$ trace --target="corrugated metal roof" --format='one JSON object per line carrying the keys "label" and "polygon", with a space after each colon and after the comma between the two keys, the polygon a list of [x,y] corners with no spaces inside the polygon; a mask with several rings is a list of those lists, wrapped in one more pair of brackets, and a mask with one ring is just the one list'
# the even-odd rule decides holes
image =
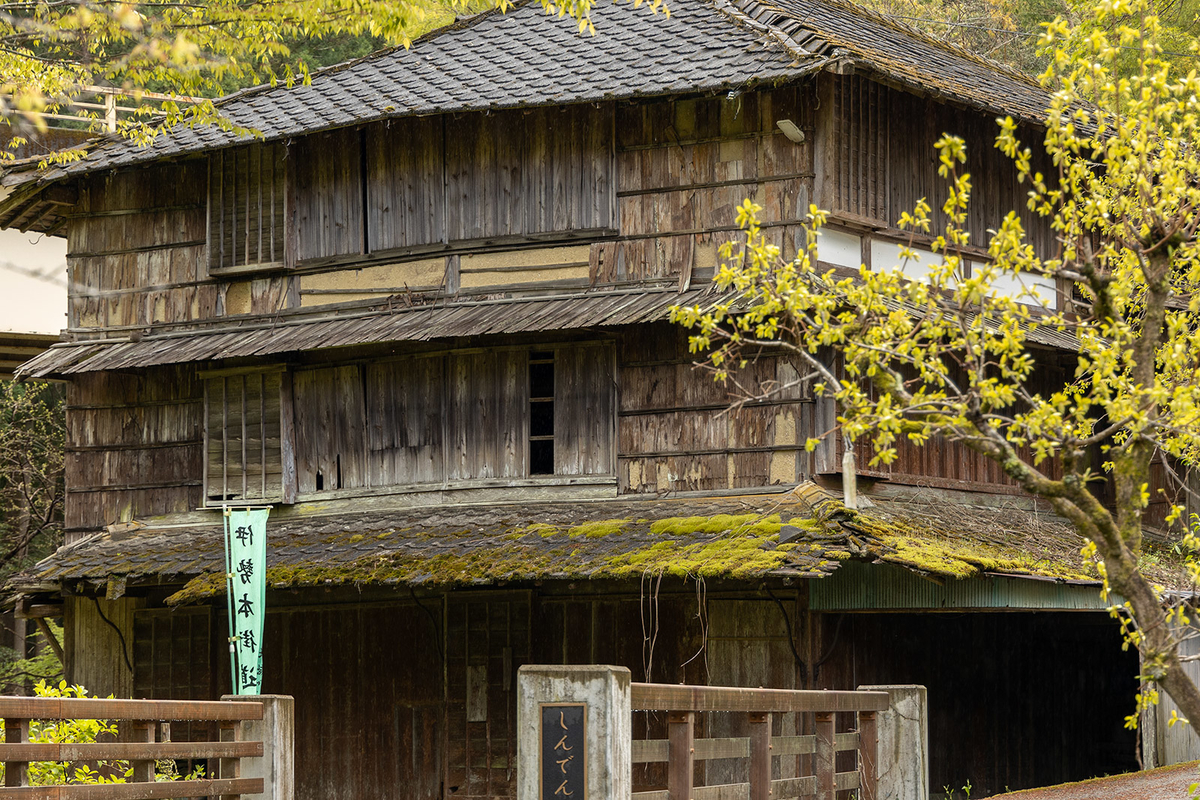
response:
{"label": "corrugated metal roof", "polygon": [[208,330],[179,331],[148,335],[137,341],[64,343],[24,364],[18,373],[23,379],[231,358],[251,357],[386,342],[419,341],[526,332],[572,330],[663,321],[671,304],[692,305],[712,298],[711,286],[682,293],[675,291],[603,291],[566,297],[522,297],[493,301],[455,302],[414,307],[380,308],[315,319],[310,315],[276,318],[267,324],[256,318],[236,327],[225,323]]}
{"label": "corrugated metal roof", "polygon": [[1109,604],[1100,598],[1100,581],[1061,580],[1039,580],[1033,576],[985,575],[969,580],[952,580],[936,583],[899,567],[847,563],[827,579],[812,584],[810,588],[810,606],[815,611],[836,612],[873,610],[954,611],[967,610],[1105,610]]}

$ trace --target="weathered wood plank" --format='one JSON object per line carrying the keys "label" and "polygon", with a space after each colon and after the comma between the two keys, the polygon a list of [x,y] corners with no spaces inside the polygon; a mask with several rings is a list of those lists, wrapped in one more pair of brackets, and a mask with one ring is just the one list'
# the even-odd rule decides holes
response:
{"label": "weathered wood plank", "polygon": [[138,783],[32,787],[5,789],[5,797],[14,800],[164,800],[168,798],[226,796],[261,793],[264,782],[262,778],[238,778]]}
{"label": "weathered wood plank", "polygon": [[[888,695],[882,692],[870,692],[811,690],[752,689],[732,687],[708,687],[642,683],[633,683],[631,693],[631,709],[638,710],[742,711],[751,712],[772,712],[811,711],[820,712],[885,710],[888,706]],[[829,743],[833,747],[833,736],[830,730]]]}

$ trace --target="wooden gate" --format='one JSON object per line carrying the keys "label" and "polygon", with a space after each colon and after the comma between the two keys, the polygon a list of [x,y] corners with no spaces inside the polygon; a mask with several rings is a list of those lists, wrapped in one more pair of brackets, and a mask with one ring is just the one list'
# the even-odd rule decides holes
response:
{"label": "wooden gate", "polygon": [[[667,712],[668,739],[633,740],[632,764],[667,762],[667,790],[633,792],[633,800],[729,800],[747,797],[751,800],[775,800],[792,797],[814,797],[818,800],[835,800],[839,793],[855,790],[858,800],[877,800],[877,712],[888,709],[889,695],[883,692],[758,689],[633,683],[631,687],[631,710]],[[693,786],[696,760],[749,758],[749,783]],[[695,739],[696,715],[701,712],[719,712],[747,715],[749,737]],[[772,715],[790,713],[813,714],[813,735],[772,737]],[[799,777],[772,779],[775,757],[808,755],[812,774]],[[853,713],[855,721],[852,731],[835,733],[835,713]],[[855,751],[855,769],[837,772],[837,752]]]}

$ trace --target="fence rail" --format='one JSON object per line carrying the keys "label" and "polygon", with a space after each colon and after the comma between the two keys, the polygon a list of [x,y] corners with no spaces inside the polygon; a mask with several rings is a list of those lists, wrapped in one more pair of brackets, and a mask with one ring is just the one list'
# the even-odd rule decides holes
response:
{"label": "fence rail", "polygon": [[[887,710],[890,698],[886,692],[755,689],[632,683],[630,694],[630,710],[667,711],[668,739],[634,741],[630,760],[634,763],[667,762],[668,789],[632,793],[633,800],[721,800],[748,796],[749,800],[814,796],[819,800],[833,800],[839,791],[858,790],[858,800],[877,800],[877,712]],[[693,785],[695,761],[731,758],[749,758],[749,782],[697,787]],[[695,739],[695,719],[698,712],[746,713],[750,733],[749,737]],[[771,715],[790,712],[813,713],[816,731],[810,735],[772,737]],[[810,755],[814,774],[772,780],[774,757]],[[855,771],[836,772],[836,752],[853,750],[858,754]],[[848,712],[856,715],[856,730],[839,734],[834,731],[835,713]]]}
{"label": "fence rail", "polygon": [[[264,757],[264,741],[244,741],[243,724],[264,719],[263,705],[259,702],[133,700],[52,698],[0,697],[0,716],[4,721],[4,742],[0,744],[0,761],[5,767],[5,787],[1,796],[15,800],[143,800],[219,796],[226,800],[235,800],[243,795],[264,792],[263,778],[241,778],[241,759]],[[28,782],[29,763],[41,761],[90,761],[127,760],[132,768],[132,782],[119,784],[30,786]],[[88,743],[34,743],[29,741],[32,721],[107,720],[126,722],[133,741]],[[162,759],[219,759],[221,776],[207,779],[156,782],[155,761]],[[217,722],[221,741],[205,742],[169,742],[169,723],[182,721]]]}

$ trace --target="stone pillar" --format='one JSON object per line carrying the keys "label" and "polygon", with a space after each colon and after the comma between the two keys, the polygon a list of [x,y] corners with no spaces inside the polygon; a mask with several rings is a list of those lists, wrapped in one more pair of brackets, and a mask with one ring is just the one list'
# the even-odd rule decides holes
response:
{"label": "stone pillar", "polygon": [[[583,666],[527,665],[519,668],[517,708],[517,797],[535,799],[542,796],[542,782],[553,778],[583,782],[582,787],[576,785],[573,800],[628,800],[631,796],[631,746],[630,671],[625,667],[590,665]],[[563,741],[562,736],[581,719],[585,720],[582,742],[585,756],[584,766],[571,760],[569,773],[555,762],[555,757],[577,755],[579,743],[574,738]],[[559,718],[556,709],[568,712]]]}
{"label": "stone pillar", "polygon": [[929,797],[928,728],[928,716],[926,687],[917,685],[866,685],[857,687],[861,691],[887,692],[890,698],[889,709],[877,714],[878,736],[878,800],[925,800]]}
{"label": "stone pillar", "polygon": [[264,754],[262,758],[246,758],[241,760],[240,776],[247,778],[264,778],[264,790],[262,794],[244,796],[269,800],[294,800],[294,700],[291,696],[279,695],[223,695],[222,701],[239,701],[260,702],[263,706],[263,719],[243,722],[243,739],[249,741],[262,741],[264,745]]}

